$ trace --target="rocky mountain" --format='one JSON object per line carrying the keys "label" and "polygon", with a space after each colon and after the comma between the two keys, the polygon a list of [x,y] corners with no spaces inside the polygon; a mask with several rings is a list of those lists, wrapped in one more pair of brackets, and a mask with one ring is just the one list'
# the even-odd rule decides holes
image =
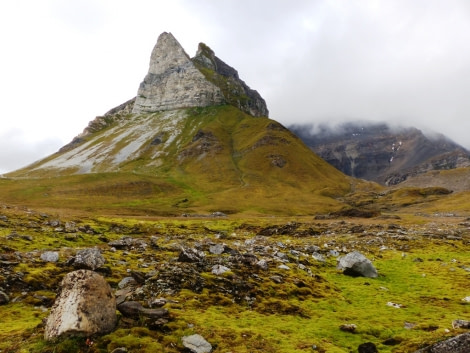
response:
{"label": "rocky mountain", "polygon": [[[143,189],[139,193],[161,193],[174,205],[194,206],[211,201],[213,208],[217,200],[224,210],[257,207],[264,210],[263,201],[271,208],[284,209],[286,199],[293,204],[292,209],[312,209],[312,204],[338,207],[342,204],[331,197],[342,195],[350,189],[350,180],[310,151],[301,140],[276,121],[267,118],[268,112],[265,101],[256,91],[249,88],[239,77],[237,71],[215,56],[213,50],[201,43],[196,56],[191,60],[171,34],[163,32],[152,52],[148,73],[139,88],[137,97],[126,102],[91,121],[84,131],[56,153],[20,170],[10,173],[8,177],[41,178],[76,175],[99,174],[114,178],[118,175],[153,177],[150,188],[146,183],[129,185],[123,189],[131,190],[140,184]],[[91,186],[94,195],[98,189],[106,194],[107,186]]]}
{"label": "rocky mountain", "polygon": [[353,122],[344,124],[335,128],[323,126],[314,131],[311,126],[294,125],[289,128],[295,133],[316,153],[329,163],[346,174],[355,177],[378,182],[385,185],[396,185],[404,181],[425,173],[438,170],[446,170],[470,166],[470,153],[465,149],[441,134],[427,135],[415,128],[405,127],[393,127],[384,123],[367,123]]}
{"label": "rocky mountain", "polygon": [[158,39],[157,43],[152,51],[148,73],[139,88],[135,104],[132,111],[137,114],[147,112],[164,111],[192,107],[202,107],[226,104],[232,104],[248,114],[255,116],[269,116],[265,101],[256,91],[251,89],[240,79],[236,70],[219,59],[209,47],[200,42],[196,56],[191,59],[171,33],[162,33]]}

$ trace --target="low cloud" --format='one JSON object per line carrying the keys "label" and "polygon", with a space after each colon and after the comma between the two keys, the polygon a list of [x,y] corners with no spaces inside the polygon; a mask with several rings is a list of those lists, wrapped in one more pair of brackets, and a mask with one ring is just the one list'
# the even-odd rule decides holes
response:
{"label": "low cloud", "polygon": [[12,129],[0,135],[0,157],[0,175],[26,166],[37,160],[57,151],[63,143],[61,140],[49,138],[44,140],[32,141],[27,138],[21,130],[17,129]]}

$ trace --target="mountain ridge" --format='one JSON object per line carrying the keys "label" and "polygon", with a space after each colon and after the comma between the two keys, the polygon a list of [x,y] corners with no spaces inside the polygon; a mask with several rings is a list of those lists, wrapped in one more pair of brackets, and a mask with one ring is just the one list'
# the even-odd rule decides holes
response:
{"label": "mountain ridge", "polygon": [[388,123],[350,122],[339,126],[335,129],[327,126],[320,126],[314,133],[310,125],[295,125],[288,127],[295,133],[316,153],[332,165],[346,174],[355,177],[377,182],[387,186],[397,185],[415,176],[436,170],[445,170],[466,167],[470,166],[470,152],[441,134],[427,135],[418,129],[411,127],[391,127]]}

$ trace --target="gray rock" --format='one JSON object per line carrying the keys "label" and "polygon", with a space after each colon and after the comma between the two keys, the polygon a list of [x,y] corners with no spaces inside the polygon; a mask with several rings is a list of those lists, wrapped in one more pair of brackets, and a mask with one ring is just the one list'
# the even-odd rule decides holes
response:
{"label": "gray rock", "polygon": [[363,255],[360,252],[354,251],[338,259],[338,264],[337,268],[343,271],[344,274],[354,276],[359,276],[371,278],[375,278],[378,276],[377,271],[371,262]]}
{"label": "gray rock", "polygon": [[225,246],[222,244],[215,244],[210,246],[209,251],[211,254],[219,255],[223,253],[225,249]]}
{"label": "gray rock", "polygon": [[277,275],[274,275],[270,277],[271,280],[276,283],[279,284],[283,283],[283,279],[282,277]]}
{"label": "gray rock", "polygon": [[10,300],[8,295],[5,292],[1,291],[0,292],[0,305],[8,304]]}
{"label": "gray rock", "polygon": [[463,328],[466,329],[470,329],[470,321],[458,319],[452,321],[452,325],[453,329]]}
{"label": "gray rock", "polygon": [[276,258],[283,260],[288,260],[288,255],[282,252],[277,251],[274,255]]}
{"label": "gray rock", "polygon": [[196,249],[188,248],[182,248],[178,258],[178,261],[183,262],[188,262],[193,263],[201,261],[205,256],[204,252],[200,251]]}
{"label": "gray rock", "polygon": [[326,261],[324,256],[321,254],[317,252],[313,252],[315,253],[312,253],[312,258],[313,258],[317,261],[321,262],[325,262]]}
{"label": "gray rock", "polygon": [[263,270],[268,270],[269,266],[268,267],[268,262],[264,259],[259,260],[256,264],[256,266]]}
{"label": "gray rock", "polygon": [[98,248],[90,248],[77,251],[73,264],[77,268],[95,270],[100,267],[104,265],[105,260]]}
{"label": "gray rock", "polygon": [[416,353],[466,353],[470,352],[470,332],[468,332],[443,341],[439,342],[430,346],[426,347],[415,352]]}
{"label": "gray rock", "polygon": [[46,251],[40,255],[41,260],[45,261],[46,262],[50,262],[54,263],[58,261],[59,259],[59,253],[55,251]]}
{"label": "gray rock", "polygon": [[169,313],[167,309],[162,308],[158,308],[154,309],[144,308],[139,302],[133,301],[128,301],[122,303],[117,306],[117,308],[124,316],[137,319],[143,316],[144,317],[155,320],[156,319],[164,318],[168,317]]}
{"label": "gray rock", "polygon": [[107,333],[113,330],[117,322],[116,309],[116,304],[114,296],[109,285],[104,278],[95,272],[87,270],[77,270],[66,275],[62,281],[60,287],[60,292],[52,308],[46,323],[44,336],[46,340],[53,340],[63,335],[80,335],[88,337],[95,334],[100,334]]}
{"label": "gray rock", "polygon": [[[253,116],[268,116],[269,113],[265,102],[258,92],[249,88],[239,77],[237,71],[218,58],[210,48],[201,43],[195,57],[190,59],[180,44],[171,33],[162,33],[159,37],[151,55],[149,70],[139,88],[132,112],[137,114],[141,113],[163,111],[182,108],[214,106],[228,103]],[[213,212],[211,217],[227,217],[224,212]]]}
{"label": "gray rock", "polygon": [[132,113],[140,113],[161,111],[192,107],[202,107],[215,105],[219,105],[225,102],[224,96],[220,88],[208,81],[202,73],[198,70],[182,47],[172,34],[164,32],[160,35],[152,52],[150,62],[148,73],[140,85]]}
{"label": "gray rock", "polygon": [[231,269],[225,266],[221,265],[214,265],[211,272],[216,275],[220,275],[229,271],[231,271]]}
{"label": "gray rock", "polygon": [[212,345],[204,339],[201,335],[195,334],[194,335],[188,336],[184,336],[182,339],[183,346],[189,349],[191,352],[196,353],[210,353],[212,350]]}
{"label": "gray rock", "polygon": [[340,330],[345,332],[354,333],[357,329],[357,325],[353,324],[343,324],[339,326]]}
{"label": "gray rock", "polygon": [[118,287],[121,289],[137,284],[137,281],[132,277],[125,277],[118,283]]}

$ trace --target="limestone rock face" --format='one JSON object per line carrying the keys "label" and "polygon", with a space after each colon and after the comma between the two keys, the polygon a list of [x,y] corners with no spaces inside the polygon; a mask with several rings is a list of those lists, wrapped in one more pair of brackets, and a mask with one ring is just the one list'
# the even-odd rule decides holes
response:
{"label": "limestone rock face", "polygon": [[210,48],[201,43],[195,57],[191,59],[171,33],[164,33],[160,35],[151,55],[149,70],[139,88],[132,113],[144,113],[194,107],[202,107],[226,104],[230,104],[253,116],[268,116],[269,113],[264,100],[257,91],[251,89],[240,79],[237,71],[218,58]]}
{"label": "limestone rock face", "polygon": [[164,32],[160,35],[151,55],[149,70],[144,80],[140,85],[133,110],[134,113],[152,112],[192,107],[201,107],[213,105],[218,105],[224,103],[225,99],[220,89],[212,83],[207,80],[204,76],[195,66],[182,47],[172,34]]}
{"label": "limestone rock face", "polygon": [[116,309],[116,302],[109,285],[103,277],[93,271],[85,270],[77,270],[66,275],[61,283],[61,291],[56,300],[47,319],[44,336],[46,340],[53,340],[63,335],[73,335],[90,336],[96,334],[100,334],[107,333],[113,330],[117,322]]}

